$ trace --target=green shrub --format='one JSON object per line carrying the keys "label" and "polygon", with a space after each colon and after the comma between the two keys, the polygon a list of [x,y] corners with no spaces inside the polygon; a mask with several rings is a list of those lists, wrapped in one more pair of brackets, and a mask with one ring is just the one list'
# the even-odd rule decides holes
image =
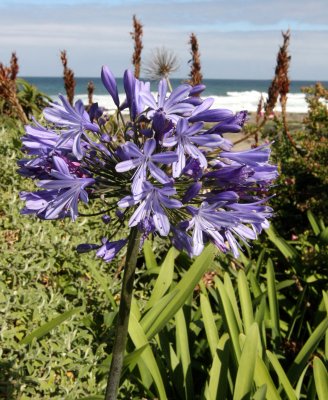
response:
{"label": "green shrub", "polygon": [[274,127],[265,130],[264,136],[274,141],[272,148],[272,158],[278,164],[280,171],[280,176],[277,182],[277,195],[273,202],[273,208],[277,211],[276,224],[279,231],[283,230],[289,234],[302,232],[303,226],[307,223],[306,211],[311,209],[317,216],[323,218],[327,224],[328,206],[328,177],[327,173],[328,157],[328,111],[327,107],[328,91],[320,83],[312,87],[304,89],[309,110],[301,126],[290,130],[289,135],[286,134],[285,129],[281,121],[276,117]]}

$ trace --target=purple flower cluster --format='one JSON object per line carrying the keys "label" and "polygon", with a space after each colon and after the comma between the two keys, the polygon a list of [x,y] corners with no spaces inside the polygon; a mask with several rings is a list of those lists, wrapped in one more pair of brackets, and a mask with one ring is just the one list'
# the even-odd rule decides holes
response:
{"label": "purple flower cluster", "polygon": [[74,220],[78,217],[78,202],[88,203],[89,199],[98,199],[102,205],[98,214],[103,214],[103,221],[111,227],[112,236],[102,239],[102,245],[85,244],[78,246],[78,251],[98,250],[96,255],[109,262],[126,245],[126,238],[113,240],[126,222],[129,227],[138,227],[145,238],[151,233],[169,237],[176,248],[186,251],[190,256],[199,255],[209,240],[224,252],[231,250],[235,257],[239,255],[240,245],[256,238],[263,228],[267,227],[272,211],[266,204],[271,183],[277,176],[277,168],[269,163],[270,150],[268,144],[246,151],[232,151],[233,144],[224,137],[224,133],[240,131],[247,117],[246,110],[235,114],[226,109],[215,109],[211,98],[202,99],[200,95],[205,87],[182,84],[169,93],[166,80],[160,80],[156,98],[150,90],[150,84],[137,80],[129,70],[125,72],[123,80],[126,96],[125,101],[120,102],[116,81],[108,67],[103,67],[101,75],[103,83],[117,107],[115,114],[110,115],[94,104],[87,113],[80,100],[73,107],[60,95],[61,104],[55,103],[44,109],[45,127],[37,123],[26,127],[26,133],[22,140],[24,150],[31,157],[19,161],[19,173],[33,179],[41,190],[21,193],[21,197],[26,203],[22,213],[35,214],[42,219],[55,219],[69,216]]}

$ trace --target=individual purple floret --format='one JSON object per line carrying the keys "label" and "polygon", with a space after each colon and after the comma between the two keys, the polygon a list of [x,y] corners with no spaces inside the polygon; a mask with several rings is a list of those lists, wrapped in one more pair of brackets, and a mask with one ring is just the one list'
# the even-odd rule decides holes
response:
{"label": "individual purple floret", "polygon": [[108,239],[104,238],[102,240],[102,245],[97,252],[96,255],[101,258],[106,262],[110,262],[117,254],[126,244],[128,240],[122,240],[114,241],[110,242]]}
{"label": "individual purple floret", "polygon": [[163,145],[167,147],[171,147],[177,145],[178,160],[172,163],[173,177],[176,178],[180,176],[186,164],[186,159],[185,154],[188,154],[192,158],[198,160],[201,168],[207,168],[207,160],[205,155],[199,148],[198,146],[214,148],[212,147],[219,147],[224,141],[220,135],[212,134],[200,133],[204,125],[201,121],[193,125],[189,125],[187,120],[183,118],[180,118],[176,126],[175,132],[172,136],[164,138]]}
{"label": "individual purple floret", "polygon": [[268,161],[270,153],[270,149],[268,145],[263,145],[250,150],[235,152],[222,152],[220,155],[221,158],[225,158],[236,162],[240,164],[245,164],[251,166],[257,166],[266,164]]}
{"label": "individual purple floret", "polygon": [[168,120],[176,124],[183,115],[185,117],[191,115],[194,108],[194,105],[182,102],[188,97],[191,90],[191,86],[187,84],[181,85],[172,91],[172,92],[166,99],[168,88],[166,80],[162,79],[159,83],[158,90],[158,100],[156,101],[150,90],[144,90],[139,93],[145,105],[149,107],[149,111],[147,113],[147,117],[153,121],[153,125],[155,125],[155,129],[163,124],[167,120]]}
{"label": "individual purple floret", "polygon": [[207,131],[209,132],[207,133],[214,133],[223,134],[228,132],[231,133],[235,133],[240,131],[244,125],[245,122],[247,118],[247,111],[242,111],[230,117],[224,119],[219,123],[215,125]]}
{"label": "individual purple floret", "polygon": [[29,192],[20,192],[20,198],[26,202],[24,207],[21,211],[22,214],[36,214],[40,219],[45,219],[45,212],[48,206],[52,201],[56,199],[58,191],[56,190],[41,190],[43,191]]}
{"label": "individual purple floret", "polygon": [[193,229],[193,233],[192,237],[193,243],[193,254],[198,255],[201,253],[204,247],[204,242],[206,238],[211,238],[214,243],[222,250],[226,249],[224,238],[221,233],[222,229],[233,227],[238,225],[239,219],[231,213],[223,211],[217,211],[218,205],[217,203],[211,205],[204,201],[199,208],[191,206],[186,207],[187,211],[193,216],[189,223],[188,229]]}
{"label": "individual purple floret", "polygon": [[211,106],[213,105],[214,99],[208,98],[201,102],[198,106],[194,108],[189,118],[189,122],[216,122],[229,121],[227,120],[233,121],[234,115],[232,111],[227,109],[212,109]]}
{"label": "individual purple floret", "polygon": [[65,128],[61,130],[61,135],[57,142],[57,147],[61,147],[69,141],[72,140],[72,152],[78,160],[82,160],[84,153],[81,142],[81,138],[83,137],[88,140],[88,137],[86,131],[99,132],[99,126],[94,123],[91,123],[89,115],[85,110],[84,106],[81,100],[79,100],[75,103],[75,107],[72,107],[64,97],[60,95],[59,97],[62,101],[62,105],[52,103],[52,107],[46,107],[43,113],[46,119],[54,124],[58,127]]}
{"label": "individual purple floret", "polygon": [[139,147],[132,142],[127,142],[123,147],[124,152],[130,159],[118,163],[115,168],[117,172],[125,172],[137,168],[131,187],[132,193],[136,194],[141,193],[143,184],[146,180],[147,176],[147,169],[148,169],[153,178],[159,182],[165,184],[170,182],[170,179],[165,172],[153,163],[171,164],[178,159],[177,154],[171,151],[168,151],[163,153],[153,154],[156,148],[156,141],[153,139],[147,139],[143,147],[143,153],[139,148]]}
{"label": "individual purple floret", "polygon": [[54,169],[52,169],[49,176],[56,179],[41,180],[37,184],[37,186],[51,191],[58,190],[56,197],[47,204],[46,208],[42,210],[45,219],[57,219],[63,211],[68,212],[69,210],[72,220],[75,220],[78,215],[78,201],[81,200],[86,204],[88,201],[88,195],[84,187],[94,184],[95,180],[91,178],[80,178],[72,175],[69,170],[67,165],[62,158],[55,156],[53,159],[54,165]]}
{"label": "individual purple floret", "polygon": [[168,197],[176,194],[176,190],[173,188],[168,186],[161,188],[155,187],[148,182],[144,182],[142,193],[134,196],[126,196],[118,202],[119,207],[125,208],[133,206],[141,202],[141,203],[130,218],[129,222],[129,226],[132,227],[137,225],[146,219],[152,218],[155,227],[161,236],[168,236],[170,229],[170,222],[165,212],[165,208],[171,209],[175,208],[179,208],[183,205],[179,200],[173,199]]}
{"label": "individual purple floret", "polygon": [[47,155],[55,150],[70,152],[72,148],[72,140],[68,140],[65,144],[64,142],[60,147],[58,144],[60,137],[57,133],[51,130],[44,127],[38,123],[34,119],[34,125],[29,125],[25,126],[25,130],[26,134],[22,138],[23,150],[27,152],[30,155],[40,155],[42,156]]}

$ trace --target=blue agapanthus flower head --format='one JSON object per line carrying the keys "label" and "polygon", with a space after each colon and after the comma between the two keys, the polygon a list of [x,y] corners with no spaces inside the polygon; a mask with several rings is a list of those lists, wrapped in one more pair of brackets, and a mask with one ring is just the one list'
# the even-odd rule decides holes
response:
{"label": "blue agapanthus flower head", "polygon": [[115,77],[108,67],[104,66],[101,72],[102,81],[117,109],[113,115],[95,104],[87,111],[80,100],[72,107],[63,96],[59,96],[61,104],[55,102],[43,110],[46,123],[42,125],[35,121],[25,128],[26,133],[22,140],[23,149],[29,157],[19,161],[19,173],[36,181],[37,191],[21,193],[21,199],[26,202],[22,213],[35,215],[42,219],[77,218],[79,214],[78,208],[81,201],[87,203],[97,198],[97,204],[103,203],[98,213],[103,213],[103,227],[114,233],[102,239],[101,244],[81,244],[77,251],[97,250],[97,256],[106,261],[111,261],[126,244],[126,237],[117,238],[117,232],[128,232],[121,226],[136,227],[142,232],[142,241],[150,234],[169,238],[174,246],[192,256],[199,255],[208,241],[212,242],[223,252],[231,251],[236,258],[243,243],[255,239],[262,229],[268,227],[268,221],[274,211],[267,204],[269,187],[277,176],[277,167],[269,163],[270,149],[269,144],[245,151],[233,151],[233,145],[223,134],[240,132],[247,118],[247,112],[243,110],[235,114],[231,110],[214,108],[213,99],[199,97],[205,87],[182,84],[170,92],[166,80],[160,80],[155,96],[151,90],[150,84],[136,79],[130,70],[125,72],[123,80],[126,99],[121,102]]}

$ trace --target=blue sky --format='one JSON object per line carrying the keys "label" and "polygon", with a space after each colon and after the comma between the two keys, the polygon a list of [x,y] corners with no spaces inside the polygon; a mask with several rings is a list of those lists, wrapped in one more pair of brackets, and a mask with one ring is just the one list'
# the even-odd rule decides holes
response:
{"label": "blue sky", "polygon": [[0,0],[0,61],[7,63],[12,51],[16,51],[19,58],[21,75],[30,76],[60,76],[62,72],[59,55],[61,49],[67,49],[70,64],[77,76],[98,76],[101,65],[107,64],[117,76],[121,76],[124,69],[130,68],[133,45],[129,32],[132,28],[132,15],[136,14],[144,26],[144,48],[142,56],[145,62],[150,58],[153,49],[164,46],[174,51],[178,56],[181,65],[175,76],[186,77],[189,71],[188,63],[189,57],[188,39],[191,32],[196,34],[199,41],[203,74],[208,78],[270,79],[273,75],[278,48],[282,41],[281,32],[291,28],[291,79],[328,80],[328,9],[326,0],[225,0],[56,0]]}

